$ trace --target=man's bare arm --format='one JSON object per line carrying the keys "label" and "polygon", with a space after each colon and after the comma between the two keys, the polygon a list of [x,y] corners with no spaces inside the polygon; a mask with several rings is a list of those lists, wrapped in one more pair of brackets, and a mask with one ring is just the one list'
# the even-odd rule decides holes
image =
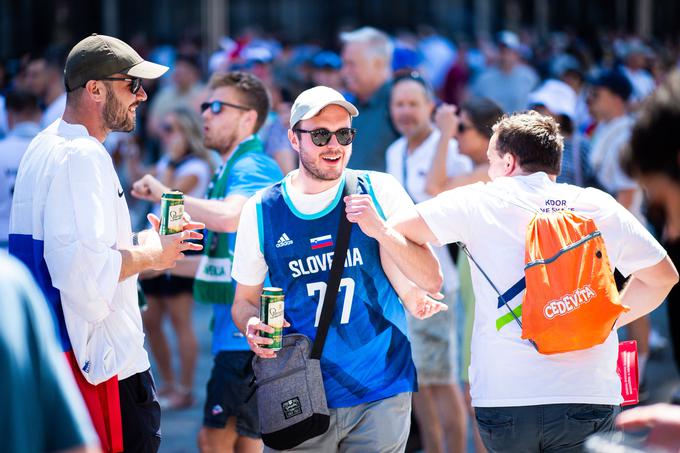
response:
{"label": "man's bare arm", "polygon": [[[207,229],[220,233],[233,232],[237,230],[243,204],[247,201],[247,197],[240,195],[231,195],[222,200],[208,200],[185,195],[184,202],[185,210],[190,214],[193,219],[205,223]],[[148,174],[133,184],[132,195],[137,198],[142,199],[156,203],[160,201],[162,194],[170,190],[167,186],[163,185],[160,181],[151,175]]]}
{"label": "man's bare arm", "polygon": [[[269,333],[275,332],[271,327],[261,322],[259,318],[259,301],[262,291],[263,285],[252,286],[237,284],[232,307],[232,318],[237,327],[240,331],[244,332],[250,349],[258,356],[264,358],[271,358],[276,357],[276,353],[269,349],[261,347],[263,345],[270,344],[274,341],[269,338],[260,337],[260,330]],[[283,325],[288,325],[285,321]]]}
{"label": "man's bare arm", "polygon": [[[443,280],[438,260],[426,241],[420,241],[419,235],[407,236],[403,232],[391,227],[396,224],[391,220],[387,222],[383,221],[377,213],[369,195],[352,195],[345,198],[347,217],[350,222],[357,223],[365,234],[377,240],[395,262],[403,274],[416,285],[430,293],[437,293],[441,287]],[[414,208],[410,208],[420,218]]]}
{"label": "man's bare arm", "polygon": [[630,311],[621,315],[616,324],[616,328],[621,327],[649,313],[660,305],[673,287],[678,281],[678,273],[674,265],[668,255],[657,264],[633,273],[628,283],[621,293],[621,303],[630,307]]}

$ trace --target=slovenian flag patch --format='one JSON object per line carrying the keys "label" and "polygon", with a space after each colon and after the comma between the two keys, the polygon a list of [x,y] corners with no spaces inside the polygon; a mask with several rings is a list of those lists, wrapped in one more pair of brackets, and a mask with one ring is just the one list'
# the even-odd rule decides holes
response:
{"label": "slovenian flag patch", "polygon": [[326,235],[321,237],[311,238],[310,241],[311,249],[315,250],[320,248],[331,247],[334,245],[331,235]]}

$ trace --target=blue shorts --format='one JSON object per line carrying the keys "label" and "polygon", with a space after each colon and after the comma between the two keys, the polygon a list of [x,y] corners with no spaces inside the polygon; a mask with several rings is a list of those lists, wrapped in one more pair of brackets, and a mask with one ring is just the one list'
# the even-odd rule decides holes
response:
{"label": "blue shorts", "polygon": [[546,405],[507,407],[475,407],[475,414],[481,436],[485,446],[489,452],[559,452],[574,453],[584,451],[584,443],[587,437],[593,434],[613,430],[615,417],[621,409],[617,406],[592,404],[552,404]]}
{"label": "blue shorts", "polygon": [[220,351],[214,358],[214,363],[210,378],[207,385],[207,393],[204,414],[203,426],[220,429],[225,427],[229,417],[236,417],[236,430],[239,435],[260,439],[259,419],[257,409],[257,400],[255,394],[246,402],[253,389],[249,385],[253,377],[253,372],[250,364],[253,356],[251,351]]}

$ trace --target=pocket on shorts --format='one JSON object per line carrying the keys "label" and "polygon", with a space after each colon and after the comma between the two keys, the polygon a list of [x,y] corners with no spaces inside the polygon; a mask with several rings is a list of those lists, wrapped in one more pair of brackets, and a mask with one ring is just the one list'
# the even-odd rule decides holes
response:
{"label": "pocket on shorts", "polygon": [[613,420],[616,414],[614,406],[594,404],[578,404],[567,410],[566,414],[567,432],[576,434],[577,433],[584,437],[593,433],[611,429],[613,425]]}
{"label": "pocket on shorts", "polygon": [[475,408],[475,415],[481,436],[487,449],[493,451],[506,449],[512,444],[509,444],[514,436],[514,428],[515,424],[513,415],[502,412],[492,408]]}

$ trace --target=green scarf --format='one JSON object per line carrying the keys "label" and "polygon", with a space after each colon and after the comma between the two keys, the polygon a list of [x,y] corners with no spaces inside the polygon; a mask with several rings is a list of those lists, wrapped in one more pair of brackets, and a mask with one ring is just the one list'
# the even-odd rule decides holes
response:
{"label": "green scarf", "polygon": [[[234,251],[230,249],[229,236],[236,233],[217,233],[208,229],[204,245],[204,249],[198,269],[193,288],[194,299],[202,303],[223,304],[229,304],[233,303],[234,289],[231,277],[231,270]],[[232,168],[243,156],[249,153],[263,153],[263,147],[262,142],[255,136],[240,143],[221,171],[215,174],[208,189],[207,199],[221,199],[225,197]]]}

